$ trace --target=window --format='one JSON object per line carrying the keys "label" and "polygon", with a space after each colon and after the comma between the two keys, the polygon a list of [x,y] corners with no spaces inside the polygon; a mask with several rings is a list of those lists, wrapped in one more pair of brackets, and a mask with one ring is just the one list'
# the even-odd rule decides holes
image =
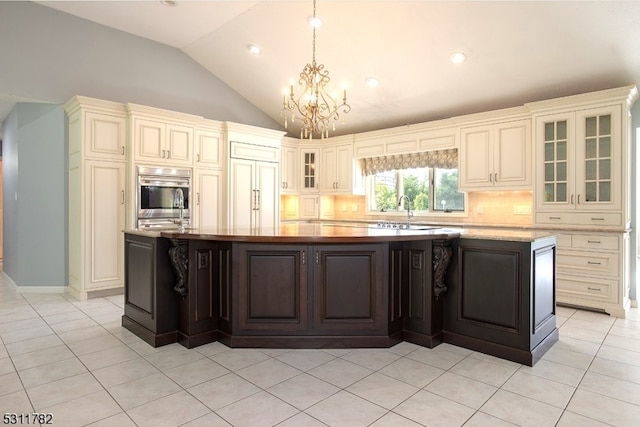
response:
{"label": "window", "polygon": [[395,170],[380,172],[367,177],[367,198],[370,211],[385,212],[392,212],[405,210],[407,206],[404,199],[399,203],[402,196],[407,196],[411,201],[411,210],[427,212],[443,212],[464,211],[464,193],[458,191],[458,169],[425,168],[419,168]]}

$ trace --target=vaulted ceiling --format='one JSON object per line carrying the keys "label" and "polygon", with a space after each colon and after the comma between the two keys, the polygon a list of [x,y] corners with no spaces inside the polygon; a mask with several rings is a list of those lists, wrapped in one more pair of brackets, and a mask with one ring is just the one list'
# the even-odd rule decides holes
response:
{"label": "vaulted ceiling", "polygon": [[[317,31],[317,61],[327,66],[335,88],[346,85],[351,112],[333,135],[383,128],[520,105],[526,102],[626,85],[640,81],[640,2],[602,1],[467,1],[346,1],[318,0],[317,13],[324,25]],[[192,1],[177,0],[172,7],[157,1],[110,1],[38,2],[46,6],[180,49],[271,117],[281,122],[282,91],[311,59],[312,31],[306,20],[312,13],[312,1]],[[454,64],[448,59],[453,52],[463,52],[467,59],[463,64]],[[378,88],[367,87],[364,80],[370,76],[380,79]],[[251,44],[261,47],[260,56],[251,55],[246,48]]]}

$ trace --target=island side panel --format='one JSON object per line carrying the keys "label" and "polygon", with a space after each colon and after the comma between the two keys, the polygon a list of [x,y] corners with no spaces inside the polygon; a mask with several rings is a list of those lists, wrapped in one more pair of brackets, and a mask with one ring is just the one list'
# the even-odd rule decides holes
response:
{"label": "island side panel", "polygon": [[[551,343],[557,336],[555,325],[555,308],[550,306],[555,288],[554,273],[555,268],[554,239],[541,243],[473,239],[460,239],[454,243],[454,255],[452,272],[449,276],[450,287],[444,315],[445,342],[451,343],[532,366],[537,359],[535,348],[548,337]],[[534,304],[538,301],[539,320]],[[540,257],[536,267],[534,263],[539,251]]]}
{"label": "island side panel", "polygon": [[218,293],[218,282],[220,275],[218,269],[218,243],[213,241],[199,240],[188,240],[188,270],[186,294],[180,298],[180,325],[178,335],[178,340],[183,346],[190,348],[215,341],[217,337],[219,308]]}
{"label": "island side panel", "polygon": [[124,294],[125,304],[122,325],[133,332],[154,347],[176,342],[178,325],[178,297],[173,290],[175,283],[175,276],[169,260],[168,252],[170,245],[169,241],[163,238],[137,235],[126,233],[125,238],[125,285]]}
{"label": "island side panel", "polygon": [[442,313],[443,299],[447,297],[446,292],[437,297],[434,292],[434,277],[435,271],[433,245],[437,244],[449,248],[448,241],[439,241],[425,240],[408,242],[404,244],[405,261],[403,265],[404,277],[404,296],[403,300],[404,312],[404,339],[410,342],[431,348],[435,347],[443,341],[442,330]]}

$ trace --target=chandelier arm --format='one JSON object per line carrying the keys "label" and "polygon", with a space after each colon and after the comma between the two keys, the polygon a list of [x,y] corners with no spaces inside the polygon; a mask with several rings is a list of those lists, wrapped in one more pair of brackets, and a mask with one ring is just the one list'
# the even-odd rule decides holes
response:
{"label": "chandelier arm", "polygon": [[[324,65],[316,63],[316,26],[313,24],[312,53],[312,62],[307,64],[299,75],[298,84],[300,90],[297,96],[292,83],[288,97],[285,93],[283,100],[283,107],[280,114],[285,118],[285,129],[288,124],[288,118],[293,123],[297,120],[302,123],[300,137],[312,138],[314,133],[319,134],[323,138],[328,136],[331,121],[339,121],[341,113],[346,114],[351,111],[351,106],[347,104],[346,89],[341,100],[342,104],[338,104],[340,98],[331,96],[328,91],[330,80],[329,71],[325,69]],[[313,21],[316,22],[316,0],[313,0]],[[332,127],[335,131],[335,122]]]}

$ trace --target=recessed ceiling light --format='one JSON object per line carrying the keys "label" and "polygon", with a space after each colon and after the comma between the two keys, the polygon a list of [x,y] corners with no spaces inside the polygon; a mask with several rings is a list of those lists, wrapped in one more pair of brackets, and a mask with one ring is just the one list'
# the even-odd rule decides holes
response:
{"label": "recessed ceiling light", "polygon": [[365,79],[365,83],[370,87],[378,87],[380,84],[379,80],[375,77],[368,77]]}
{"label": "recessed ceiling light", "polygon": [[161,0],[161,4],[168,7],[173,7],[177,6],[177,1],[173,0]]}
{"label": "recessed ceiling light", "polygon": [[261,54],[261,48],[255,45],[251,44],[247,46],[247,48],[252,55],[256,55],[256,56]]}
{"label": "recessed ceiling light", "polygon": [[323,23],[320,17],[316,16],[309,16],[307,20],[310,26],[317,28],[321,27]]}
{"label": "recessed ceiling light", "polygon": [[465,61],[466,60],[466,56],[464,53],[460,52],[454,52],[450,57],[450,61],[455,64],[459,64]]}

